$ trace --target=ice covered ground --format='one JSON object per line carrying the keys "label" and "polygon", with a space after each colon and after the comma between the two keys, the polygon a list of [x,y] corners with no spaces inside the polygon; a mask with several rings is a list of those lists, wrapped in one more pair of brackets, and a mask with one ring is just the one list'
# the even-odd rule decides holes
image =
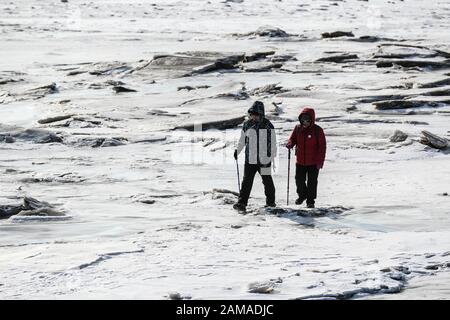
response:
{"label": "ice covered ground", "polygon": [[[450,87],[449,1],[302,1],[152,1],[19,1],[0,4],[0,205],[20,205],[24,196],[30,196],[63,209],[65,216],[13,216],[0,222],[0,299],[79,298],[164,299],[174,292],[185,298],[202,299],[382,298],[387,299],[449,298],[450,232],[450,174],[449,149],[439,150],[419,143],[422,129],[449,139]],[[283,144],[294,125],[301,106],[313,105],[328,139],[327,161],[319,179],[318,211],[304,212],[294,205],[295,187],[291,171],[291,206],[286,206],[287,151],[281,146],[275,175],[278,205],[285,211],[265,212],[258,209],[265,202],[260,179],[256,177],[248,215],[238,215],[231,207],[237,187],[233,148],[241,126],[201,134],[171,129],[191,123],[234,119],[243,115],[254,100],[262,100]],[[403,142],[389,142],[396,129],[409,135]],[[322,33],[338,31],[353,32],[340,37],[322,38]],[[136,92],[119,92],[125,88]]]}

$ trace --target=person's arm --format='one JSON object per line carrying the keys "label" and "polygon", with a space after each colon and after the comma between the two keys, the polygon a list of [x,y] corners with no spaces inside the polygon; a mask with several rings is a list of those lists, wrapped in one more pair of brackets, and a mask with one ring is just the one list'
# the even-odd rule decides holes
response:
{"label": "person's arm", "polygon": [[317,165],[318,169],[324,168],[323,167],[324,163],[326,154],[326,138],[324,132],[322,128],[320,128],[319,133],[319,140],[318,157],[318,161]]}
{"label": "person's arm", "polygon": [[296,146],[297,140],[297,125],[296,125],[293,130],[288,140],[286,147],[290,149]]}
{"label": "person's arm", "polygon": [[240,153],[245,146],[245,138],[246,136],[243,128],[241,131],[241,134],[236,148],[237,156]]}

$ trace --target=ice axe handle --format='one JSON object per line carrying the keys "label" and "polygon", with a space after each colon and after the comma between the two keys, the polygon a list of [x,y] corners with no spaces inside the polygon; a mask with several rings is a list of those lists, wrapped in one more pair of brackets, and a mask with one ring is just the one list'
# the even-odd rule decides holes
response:
{"label": "ice axe handle", "polygon": [[288,149],[288,171],[287,188],[287,205],[289,205],[289,193],[290,177],[290,165],[291,153],[291,149]]}
{"label": "ice axe handle", "polygon": [[239,168],[238,161],[236,158],[237,177],[238,179],[238,189],[240,195],[240,183]]}

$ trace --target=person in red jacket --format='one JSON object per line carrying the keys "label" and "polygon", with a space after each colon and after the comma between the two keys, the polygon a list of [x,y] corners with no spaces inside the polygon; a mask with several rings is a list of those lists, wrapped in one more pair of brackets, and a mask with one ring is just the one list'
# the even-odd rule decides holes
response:
{"label": "person in red jacket", "polygon": [[298,117],[300,124],[296,125],[288,140],[286,147],[290,149],[296,146],[296,174],[295,178],[297,187],[298,198],[295,203],[299,205],[306,201],[308,208],[314,208],[317,195],[317,188],[319,171],[323,166],[325,160],[326,148],[326,139],[323,129],[315,123],[315,110],[307,107],[302,110]]}

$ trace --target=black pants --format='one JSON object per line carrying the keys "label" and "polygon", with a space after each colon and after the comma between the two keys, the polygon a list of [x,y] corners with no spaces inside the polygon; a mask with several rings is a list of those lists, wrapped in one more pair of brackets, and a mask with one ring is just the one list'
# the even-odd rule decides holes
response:
{"label": "black pants", "polygon": [[256,164],[248,164],[246,163],[244,167],[244,175],[242,185],[238,202],[247,205],[256,172],[260,173],[263,182],[266,199],[266,204],[271,204],[275,203],[275,189],[273,181],[272,176],[268,174],[261,174],[261,167],[264,170],[270,170],[270,168],[264,168],[260,165]]}
{"label": "black pants", "polygon": [[296,174],[295,178],[297,187],[297,193],[300,199],[304,200],[306,199],[308,204],[314,204],[317,196],[317,189],[318,181],[319,169],[317,169],[316,165],[308,166],[296,165]]}

